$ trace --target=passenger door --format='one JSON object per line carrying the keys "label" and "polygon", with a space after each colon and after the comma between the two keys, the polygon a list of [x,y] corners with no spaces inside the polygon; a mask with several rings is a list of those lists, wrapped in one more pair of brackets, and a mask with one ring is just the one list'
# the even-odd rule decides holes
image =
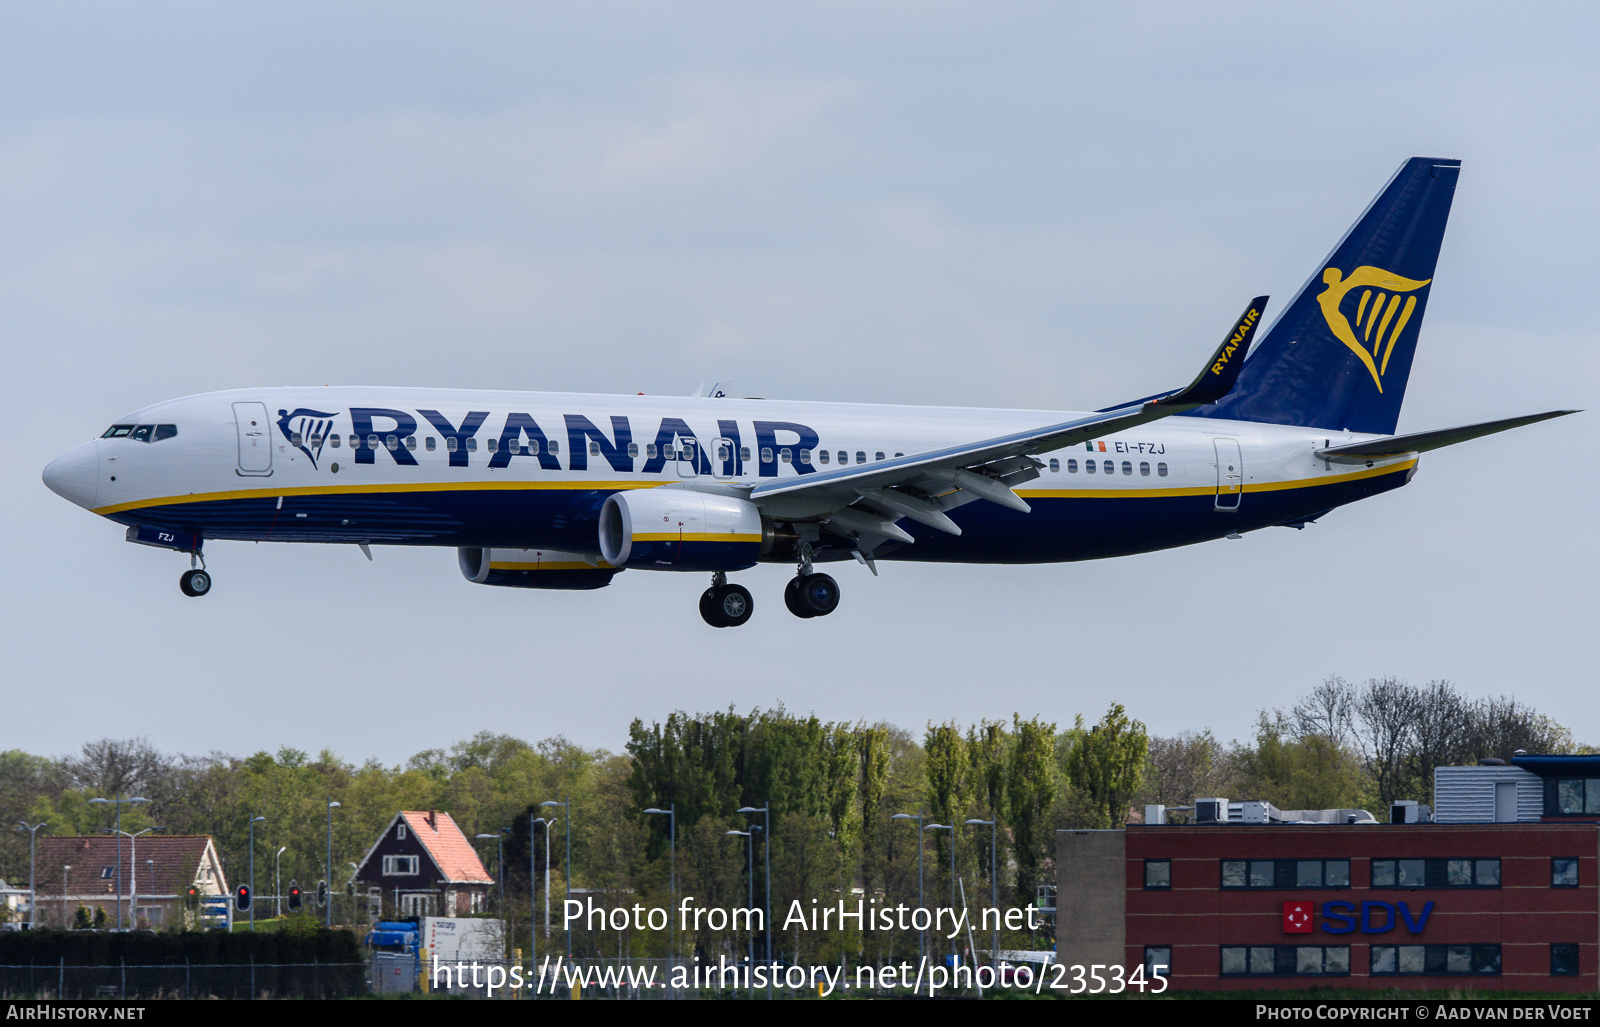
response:
{"label": "passenger door", "polygon": [[271,423],[268,418],[266,405],[259,402],[238,402],[231,404],[235,415],[238,444],[238,464],[237,473],[243,476],[270,476],[272,472],[271,438],[270,433]]}

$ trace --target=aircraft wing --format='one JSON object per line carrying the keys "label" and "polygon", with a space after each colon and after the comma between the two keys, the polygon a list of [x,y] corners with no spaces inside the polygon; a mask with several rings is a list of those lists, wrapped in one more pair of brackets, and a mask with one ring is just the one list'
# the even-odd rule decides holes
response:
{"label": "aircraft wing", "polygon": [[1316,450],[1318,458],[1344,462],[1359,462],[1413,453],[1426,452],[1518,427],[1578,412],[1574,410],[1553,411],[1439,430],[1380,438]]}
{"label": "aircraft wing", "polygon": [[872,463],[755,485],[748,497],[774,517],[801,520],[823,520],[830,531],[858,540],[866,551],[885,538],[910,543],[913,537],[893,523],[904,516],[955,535],[961,530],[944,511],[981,498],[1025,513],[1031,509],[1011,488],[1038,476],[1039,465],[1032,455],[1075,445],[1217,401],[1233,387],[1268,297],[1253,299],[1198,376],[1186,388],[1154,399],[1023,432]]}

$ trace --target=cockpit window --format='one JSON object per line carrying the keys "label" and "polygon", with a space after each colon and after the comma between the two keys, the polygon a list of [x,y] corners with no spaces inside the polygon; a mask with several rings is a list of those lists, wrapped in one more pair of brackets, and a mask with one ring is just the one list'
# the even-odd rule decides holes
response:
{"label": "cockpit window", "polygon": [[149,443],[157,442],[174,437],[179,433],[175,424],[144,425],[112,425],[100,438],[128,438],[133,441]]}

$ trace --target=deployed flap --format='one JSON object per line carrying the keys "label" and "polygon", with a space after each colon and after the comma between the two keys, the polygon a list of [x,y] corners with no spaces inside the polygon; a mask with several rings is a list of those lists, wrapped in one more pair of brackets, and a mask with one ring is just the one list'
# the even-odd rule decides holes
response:
{"label": "deployed flap", "polygon": [[1526,425],[1578,412],[1574,410],[1559,410],[1451,428],[1371,440],[1316,450],[1316,455],[1321,459],[1346,461],[1362,461],[1430,451]]}
{"label": "deployed flap", "polygon": [[[802,494],[810,503],[810,516],[820,516],[862,499],[861,490],[910,487],[929,482],[943,510],[974,498],[991,498],[995,488],[966,486],[951,471],[986,468],[988,478],[1001,487],[1012,484],[1004,479],[1026,468],[1025,481],[1037,475],[1027,457],[1101,437],[1191,409],[1224,396],[1237,379],[1250,338],[1259,322],[1267,297],[1253,299],[1194,382],[1178,392],[1135,405],[1096,413],[1064,423],[986,440],[873,463],[759,484],[752,489],[749,497],[758,503],[781,495]],[[791,517],[807,515],[788,505]],[[972,494],[955,499],[951,496],[968,490]],[[922,489],[920,498],[927,499],[930,489]]]}

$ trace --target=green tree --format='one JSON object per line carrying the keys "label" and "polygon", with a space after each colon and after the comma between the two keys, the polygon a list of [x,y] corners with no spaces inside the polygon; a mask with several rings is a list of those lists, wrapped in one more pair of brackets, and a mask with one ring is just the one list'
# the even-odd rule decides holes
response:
{"label": "green tree", "polygon": [[1054,841],[1046,817],[1057,791],[1054,737],[1056,724],[1043,722],[1037,716],[1026,721],[1014,714],[1007,778],[1007,803],[1017,874],[1017,900],[1031,903],[1036,886],[1044,879],[1046,866],[1053,858],[1048,848]]}
{"label": "green tree", "polygon": [[1108,828],[1120,827],[1126,823],[1130,804],[1140,789],[1149,749],[1149,742],[1145,727],[1141,722],[1129,719],[1122,704],[1113,703],[1101,721],[1085,732],[1081,715],[1076,719],[1076,741],[1067,759],[1066,769],[1071,783],[1085,795],[1095,813],[1097,826]]}

